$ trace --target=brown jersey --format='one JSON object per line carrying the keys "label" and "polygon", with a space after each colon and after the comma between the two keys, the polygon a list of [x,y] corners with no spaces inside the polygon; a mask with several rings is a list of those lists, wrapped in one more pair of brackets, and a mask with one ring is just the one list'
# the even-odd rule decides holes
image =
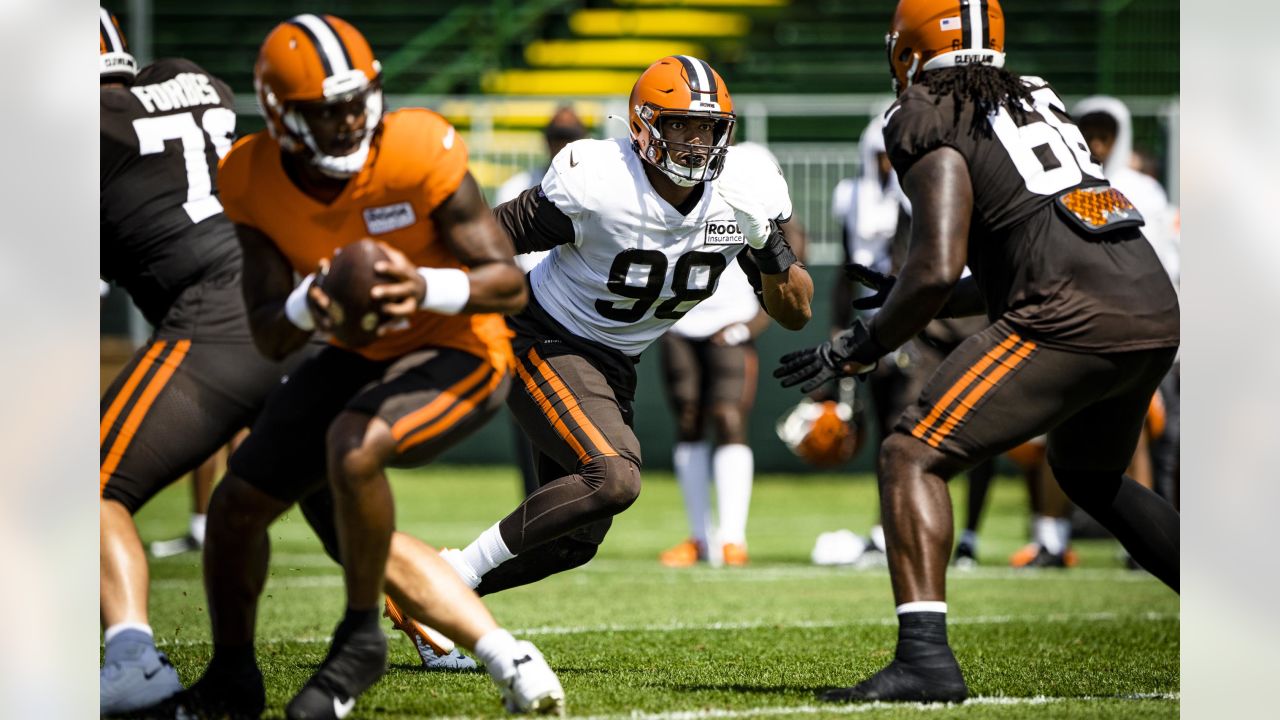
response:
{"label": "brown jersey", "polygon": [[904,177],[914,162],[936,148],[952,147],[965,158],[971,178],[974,204],[966,259],[984,296],[990,321],[1003,318],[1046,346],[1089,352],[1110,352],[1174,346],[1179,342],[1178,299],[1152,248],[1135,227],[1093,235],[1068,222],[1054,205],[1055,198],[1076,188],[1107,184],[1104,174],[1058,96],[1041,78],[1025,77],[1035,102],[1020,125],[1005,109],[992,113],[974,130],[975,104],[961,97],[933,95],[925,85],[911,86],[886,113],[885,142],[895,170]]}
{"label": "brown jersey", "polygon": [[[418,266],[459,269],[463,265],[438,236],[430,214],[458,189],[467,172],[467,150],[454,128],[438,114],[425,109],[405,109],[388,114],[369,161],[330,204],[321,203],[300,190],[282,168],[280,146],[263,131],[239,141],[223,161],[218,178],[226,214],[235,223],[251,226],[268,235],[299,274],[309,273],[340,247],[369,236],[397,248]],[[389,334],[354,351],[374,361],[394,358],[428,345],[456,348],[489,359],[500,368],[511,367],[510,334],[500,314],[445,315],[426,311],[414,314],[408,329]]]}

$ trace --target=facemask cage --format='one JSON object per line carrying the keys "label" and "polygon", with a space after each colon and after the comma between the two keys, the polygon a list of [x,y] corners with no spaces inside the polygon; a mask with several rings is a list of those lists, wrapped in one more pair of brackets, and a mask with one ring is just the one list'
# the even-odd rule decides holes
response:
{"label": "facemask cage", "polygon": [[[264,101],[269,115],[274,113],[279,119],[279,128],[273,123],[268,123],[281,147],[289,151],[308,151],[312,164],[324,174],[341,179],[352,177],[362,170],[367,160],[372,142],[381,126],[384,106],[380,75],[370,83],[358,69],[346,74],[327,78],[324,83],[325,99],[308,101],[280,102],[269,89],[258,94]],[[332,155],[321,147],[307,119],[307,115],[323,111],[324,107],[348,104],[362,100],[365,117],[364,127],[354,132],[355,149],[344,155]]]}
{"label": "facemask cage", "polygon": [[[661,170],[680,186],[690,187],[701,182],[713,180],[721,173],[736,123],[735,115],[730,112],[706,111],[693,111],[661,108],[647,104],[636,109],[636,113],[648,134],[649,140],[642,152],[646,160]],[[711,144],[680,142],[664,138],[660,129],[664,122],[679,118],[694,122],[710,118],[714,124]],[[690,160],[701,159],[701,163],[694,166],[686,165],[676,161],[676,153],[686,154]]]}

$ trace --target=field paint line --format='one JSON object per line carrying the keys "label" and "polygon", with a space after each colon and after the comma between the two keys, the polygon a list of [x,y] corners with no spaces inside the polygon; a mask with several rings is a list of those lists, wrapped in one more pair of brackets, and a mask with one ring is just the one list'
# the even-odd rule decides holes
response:
{"label": "field paint line", "polygon": [[911,710],[926,711],[951,710],[959,707],[976,706],[1032,706],[1071,702],[1094,702],[1147,700],[1180,701],[1180,693],[1144,693],[1131,695],[1063,697],[1036,696],[1030,697],[984,696],[970,698],[965,703],[902,703],[882,702],[764,707],[738,710],[713,708],[685,711],[671,711],[659,713],[645,713],[637,711],[627,714],[595,716],[580,716],[584,720],[701,720],[705,718],[730,718],[769,717],[793,715],[836,715],[857,714],[887,710]]}
{"label": "field paint line", "polygon": [[[611,633],[660,633],[694,631],[731,631],[765,629],[778,630],[809,629],[828,629],[845,627],[892,626],[898,624],[895,617],[837,621],[803,621],[787,622],[763,620],[703,623],[677,623],[642,625],[609,624],[586,626],[546,626],[510,629],[516,637],[529,637]],[[1059,613],[1039,615],[1003,615],[956,617],[948,620],[949,625],[995,625],[1025,622],[1031,623],[1106,622],[1125,620],[1159,621],[1179,618],[1178,614],[1151,612],[1128,614],[1109,612],[1089,613]],[[275,642],[305,644],[327,643],[332,639],[327,636],[307,636],[298,638],[259,639],[259,642]],[[157,641],[157,646],[192,646],[209,645],[210,641],[202,639],[162,639]],[[389,634],[388,638],[394,638],[397,634]]]}

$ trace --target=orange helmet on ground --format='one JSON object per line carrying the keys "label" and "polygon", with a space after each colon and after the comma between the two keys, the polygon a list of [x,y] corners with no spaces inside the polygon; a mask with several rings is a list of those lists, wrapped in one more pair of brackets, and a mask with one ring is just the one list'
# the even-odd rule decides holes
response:
{"label": "orange helmet on ground", "polygon": [[777,422],[776,431],[780,439],[799,457],[810,464],[820,468],[833,467],[849,461],[855,456],[862,443],[863,431],[860,423],[856,422],[854,410],[849,404],[832,401],[817,402],[805,398]]}
{"label": "orange helmet on ground", "polygon": [[[686,55],[663,57],[645,70],[635,84],[630,96],[628,124],[634,147],[644,161],[658,168],[679,185],[687,187],[716,178],[722,170],[735,122],[733,102],[723,78],[705,61]],[[711,144],[676,142],[662,136],[663,121],[672,117],[712,118],[714,126]],[[677,153],[684,157],[683,163],[672,156]]]}
{"label": "orange helmet on ground", "polygon": [[1005,32],[1003,12],[999,0],[901,0],[894,15],[890,31],[886,36],[886,48],[896,93],[900,93],[912,84],[919,73],[934,69],[974,64],[1004,67]]}
{"label": "orange helmet on ground", "polygon": [[138,72],[137,60],[128,52],[127,42],[117,19],[111,12],[100,6],[100,81],[132,83]]}
{"label": "orange helmet on ground", "polygon": [[[329,176],[343,178],[353,176],[363,168],[373,139],[381,125],[383,113],[380,66],[364,36],[350,24],[332,15],[300,14],[276,26],[263,43],[254,70],[255,91],[271,136],[288,152],[309,152],[313,165]],[[325,147],[329,138],[318,138],[314,126],[318,119],[354,110],[363,115],[364,123],[333,138],[333,147]]]}

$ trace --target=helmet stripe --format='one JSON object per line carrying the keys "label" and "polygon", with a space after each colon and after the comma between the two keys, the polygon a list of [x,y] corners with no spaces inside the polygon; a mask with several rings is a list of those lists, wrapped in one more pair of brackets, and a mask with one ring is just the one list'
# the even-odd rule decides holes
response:
{"label": "helmet stripe", "polygon": [[313,14],[301,14],[291,19],[290,23],[301,29],[308,36],[316,50],[327,78],[336,74],[349,71],[351,68],[347,51],[337,34],[333,31],[332,27]]}
{"label": "helmet stripe", "polygon": [[981,0],[981,8],[980,17],[982,28],[981,38],[982,40],[982,48],[991,48],[990,29],[990,25],[989,4],[988,0]]}
{"label": "helmet stripe", "polygon": [[115,21],[110,12],[105,9],[100,7],[100,21],[101,27],[100,31],[104,39],[109,52],[127,52],[127,47],[124,42],[122,35],[118,31]]}
{"label": "helmet stripe", "polygon": [[675,56],[680,61],[684,68],[694,94],[693,100],[699,102],[717,102],[717,87],[709,65],[700,59],[685,55]]}
{"label": "helmet stripe", "polygon": [[962,0],[962,17],[964,33],[963,44],[968,49],[982,49],[986,46],[982,43],[987,31],[986,12],[987,4],[986,0]]}
{"label": "helmet stripe", "polygon": [[[354,66],[349,50],[346,44],[342,39],[337,30],[324,16],[318,16],[322,23],[329,29],[341,51],[344,59],[348,68],[353,68]],[[983,0],[984,9],[987,1]]]}
{"label": "helmet stripe", "polygon": [[961,47],[968,49],[972,47],[973,30],[972,32],[973,19],[970,6],[971,4],[970,0],[960,0],[960,12],[962,35]]}

